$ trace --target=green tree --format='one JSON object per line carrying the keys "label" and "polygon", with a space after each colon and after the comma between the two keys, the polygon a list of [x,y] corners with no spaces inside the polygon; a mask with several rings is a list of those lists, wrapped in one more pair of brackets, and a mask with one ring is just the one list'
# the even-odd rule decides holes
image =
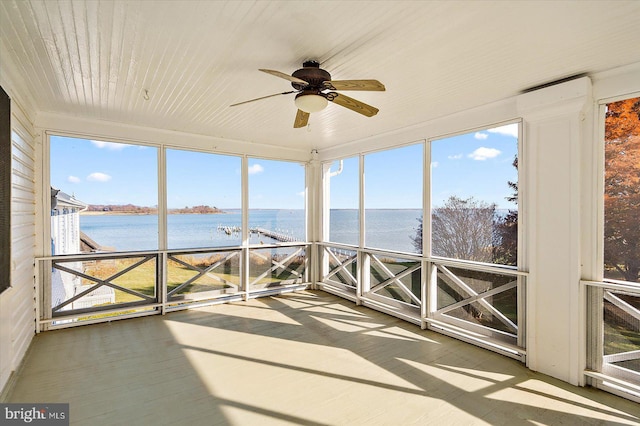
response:
{"label": "green tree", "polygon": [[[517,262],[518,232],[518,210],[509,209],[507,214],[502,218],[497,219],[494,232],[493,251],[493,263],[516,266]],[[513,192],[511,196],[507,197],[507,201],[517,204],[518,200],[518,182],[507,181],[507,183]],[[518,166],[518,158],[516,156],[512,164],[517,170]]]}
{"label": "green tree", "polygon": [[415,249],[416,253],[422,253],[423,241],[423,218],[421,217],[416,219],[419,223],[418,228],[416,228],[414,236],[410,236],[413,245]]}

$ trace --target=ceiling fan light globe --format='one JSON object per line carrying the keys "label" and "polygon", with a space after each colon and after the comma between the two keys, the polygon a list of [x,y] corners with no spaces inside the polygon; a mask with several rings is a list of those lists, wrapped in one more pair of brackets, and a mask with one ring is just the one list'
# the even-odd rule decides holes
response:
{"label": "ceiling fan light globe", "polygon": [[295,100],[295,104],[297,108],[305,112],[309,113],[313,113],[318,112],[324,109],[328,104],[328,100],[324,96],[313,94],[309,94],[305,95],[298,95]]}

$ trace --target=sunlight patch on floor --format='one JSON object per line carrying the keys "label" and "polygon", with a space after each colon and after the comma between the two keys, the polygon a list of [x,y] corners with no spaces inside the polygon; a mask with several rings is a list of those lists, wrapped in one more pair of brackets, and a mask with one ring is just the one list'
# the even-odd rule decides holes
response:
{"label": "sunlight patch on floor", "polygon": [[[227,345],[223,342],[216,343],[215,336],[212,341],[206,342],[196,340],[189,344],[185,344],[183,351],[204,383],[226,383],[229,389],[229,383],[234,383],[233,388],[251,386],[242,382],[246,380],[257,383],[266,388],[276,387],[280,389],[284,386],[294,386],[297,392],[305,392],[305,389],[297,389],[297,383],[308,381],[312,387],[318,386],[318,381],[331,381],[331,386],[337,386],[336,382],[348,385],[383,387],[411,390],[421,390],[417,386],[391,372],[387,369],[367,360],[350,350],[308,343],[295,342],[265,337],[254,338],[250,345]],[[240,393],[251,390],[246,389]]]}
{"label": "sunlight patch on floor", "polygon": [[365,331],[369,329],[383,326],[382,324],[370,323],[358,321],[352,321],[340,319],[336,319],[322,318],[312,315],[310,317],[338,331],[351,333],[354,332],[361,332]]}
{"label": "sunlight patch on floor", "polygon": [[363,320],[355,320],[344,318],[333,318],[331,319],[341,323],[348,324],[361,327],[364,329],[379,329],[385,327],[384,323],[375,322],[371,322]]}
{"label": "sunlight patch on floor", "polygon": [[493,371],[488,371],[480,369],[473,369],[455,366],[444,365],[440,364],[435,364],[441,367],[450,370],[454,370],[466,375],[473,376],[478,376],[496,382],[502,382],[514,378],[514,376]]}
{"label": "sunlight patch on floor", "polygon": [[367,318],[367,316],[355,310],[349,309],[339,305],[326,305],[322,306],[316,306],[303,309],[305,312],[309,312],[321,314],[339,315],[360,318]]}
{"label": "sunlight patch on floor", "polygon": [[198,308],[199,311],[221,314],[227,317],[246,318],[258,318],[267,319],[274,322],[282,324],[287,324],[302,325],[284,313],[278,311],[267,305],[262,302],[257,302],[240,306],[231,304],[227,304],[223,313],[219,311],[217,306]]}
{"label": "sunlight patch on floor", "polygon": [[594,419],[611,421],[611,417],[621,416],[615,419],[623,424],[638,424],[638,416],[631,420],[627,414],[612,407],[599,403],[570,391],[566,391],[545,381],[530,379],[521,382],[514,386],[496,391],[485,395],[489,399],[512,402],[522,407],[529,407],[534,410],[539,407],[553,407],[553,411],[549,408],[549,415],[551,420],[554,412],[586,417]]}
{"label": "sunlight patch on floor", "polygon": [[287,295],[278,297],[276,300],[280,303],[295,309],[305,309],[310,307],[323,306],[327,306],[327,302],[322,300],[317,299],[312,297],[299,297],[299,293],[296,293],[295,296]]}
{"label": "sunlight patch on floor", "polygon": [[402,328],[398,327],[386,327],[379,330],[369,331],[365,332],[364,334],[378,337],[400,339],[399,340],[413,341],[426,342],[426,343],[439,344],[439,342],[428,338],[417,333],[411,332]]}
{"label": "sunlight patch on floor", "polygon": [[494,381],[473,377],[467,374],[453,372],[448,369],[441,368],[436,365],[429,365],[406,359],[398,358],[398,360],[404,362],[418,370],[446,383],[450,386],[453,386],[466,392],[476,392],[491,386],[494,384]]}

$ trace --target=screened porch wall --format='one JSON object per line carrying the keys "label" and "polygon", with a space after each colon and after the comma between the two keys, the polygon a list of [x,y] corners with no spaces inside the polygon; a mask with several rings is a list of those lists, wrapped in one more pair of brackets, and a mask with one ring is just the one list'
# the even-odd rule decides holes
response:
{"label": "screened porch wall", "polygon": [[[529,274],[526,290],[526,333],[527,363],[529,367],[577,385],[583,383],[585,329],[578,319],[584,317],[584,300],[580,298],[580,215],[581,145],[590,145],[592,121],[583,119],[593,106],[590,78],[581,78],[477,109],[466,114],[441,120],[394,135],[387,135],[367,141],[367,152],[376,150],[394,140],[398,146],[413,141],[436,139],[468,129],[495,127],[519,118],[523,119],[523,136],[519,169],[519,187],[522,203],[519,207],[523,254],[518,269]],[[321,153],[321,159],[328,161],[354,154],[345,147]]]}
{"label": "screened porch wall", "polygon": [[327,162],[363,153],[376,151],[502,124],[520,118],[523,126],[522,158],[519,164],[519,188],[524,202],[519,206],[520,220],[527,229],[522,236],[522,259],[518,270],[528,272],[526,302],[527,328],[526,332],[527,366],[578,386],[586,383],[585,370],[588,345],[586,325],[588,314],[585,288],[580,279],[602,280],[601,214],[602,204],[601,170],[602,130],[599,126],[598,105],[602,99],[640,91],[640,63],[548,87],[390,134],[370,138],[362,143],[321,151],[320,161]]}

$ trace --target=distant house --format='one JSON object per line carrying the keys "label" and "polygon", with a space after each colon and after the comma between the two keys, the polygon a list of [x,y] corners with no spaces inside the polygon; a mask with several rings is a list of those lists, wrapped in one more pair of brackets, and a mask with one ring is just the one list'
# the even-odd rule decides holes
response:
{"label": "distant house", "polygon": [[[74,197],[52,187],[51,192],[51,255],[65,255],[101,251],[101,246],[80,230],[80,212],[86,210],[88,205]],[[83,284],[80,277],[54,268],[52,272],[52,282],[51,303],[53,308],[74,296],[90,288],[93,283]],[[115,302],[115,294],[113,288],[102,286],[69,305],[64,307],[63,310],[84,308],[102,304]],[[82,262],[71,262],[64,265],[75,270],[82,271],[83,266]]]}
{"label": "distant house", "polygon": [[61,191],[52,187],[51,190],[51,224],[52,246],[52,255],[77,254],[81,252],[81,246],[80,221],[79,216],[80,212],[86,210],[88,205]]}

